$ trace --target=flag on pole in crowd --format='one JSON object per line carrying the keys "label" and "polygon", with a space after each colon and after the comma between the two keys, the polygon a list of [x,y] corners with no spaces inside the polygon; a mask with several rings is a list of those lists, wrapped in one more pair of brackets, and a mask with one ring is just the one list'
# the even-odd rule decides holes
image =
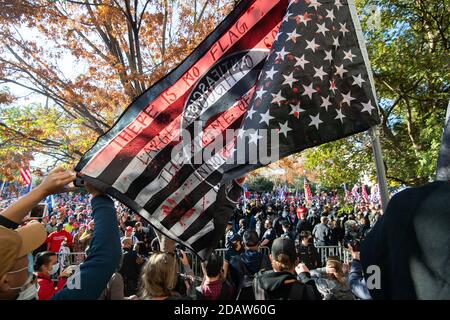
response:
{"label": "flag on pole in crowd", "polygon": [[361,191],[363,199],[365,202],[369,202],[369,196],[367,192],[365,184],[362,184],[362,188],[361,186],[362,191]]}
{"label": "flag on pole in crowd", "polygon": [[310,188],[308,182],[307,184],[307,180],[305,177],[304,181],[304,185],[305,199],[308,204],[309,205],[310,205],[313,198],[313,196]]}
{"label": "flag on pole in crowd", "polygon": [[[307,1],[267,0],[250,0],[240,2],[225,20],[179,66],[136,99],[107,133],[99,138],[95,145],[83,156],[76,169],[88,182],[110,194],[140,214],[162,233],[185,246],[205,259],[222,236],[229,216],[242,188],[233,180],[256,168],[307,148],[364,131],[380,122],[367,55],[353,3]],[[229,128],[235,132],[224,139],[222,134]],[[191,139],[195,143],[185,146]],[[199,155],[202,161],[195,162]]]}
{"label": "flag on pole in crowd", "polygon": [[[45,201],[47,205],[48,209],[48,212],[51,213],[52,213],[54,208],[56,207],[55,204],[54,196],[52,195],[50,195],[46,197]],[[76,199],[73,200],[76,201]]]}
{"label": "flag on pole in crowd", "polygon": [[378,182],[371,187],[370,202],[376,204],[378,204],[380,201],[381,200],[379,187]]}
{"label": "flag on pole in crowd", "polygon": [[355,184],[353,188],[352,189],[351,193],[355,201],[358,201],[360,197],[359,191],[358,193],[359,188],[358,184]]}
{"label": "flag on pole in crowd", "polygon": [[29,164],[22,162],[21,164],[20,171],[20,176],[26,188],[25,193],[29,193],[31,191],[32,187],[32,177]]}

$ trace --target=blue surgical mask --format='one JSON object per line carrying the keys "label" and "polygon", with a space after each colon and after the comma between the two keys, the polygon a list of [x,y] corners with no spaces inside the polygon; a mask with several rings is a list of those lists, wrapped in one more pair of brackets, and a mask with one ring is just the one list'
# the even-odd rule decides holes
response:
{"label": "blue surgical mask", "polygon": [[53,265],[51,271],[50,270],[49,274],[52,275],[56,274],[59,269],[59,263],[57,263]]}

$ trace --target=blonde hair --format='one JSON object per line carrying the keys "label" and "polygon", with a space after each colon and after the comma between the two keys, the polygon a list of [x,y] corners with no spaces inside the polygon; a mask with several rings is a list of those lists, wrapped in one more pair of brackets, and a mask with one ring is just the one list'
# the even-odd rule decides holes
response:
{"label": "blonde hair", "polygon": [[148,261],[144,266],[141,273],[141,289],[140,293],[142,298],[162,297],[171,296],[177,281],[177,263],[175,258],[172,254],[164,253],[153,253]]}
{"label": "blonde hair", "polygon": [[332,280],[334,280],[343,285],[345,285],[346,281],[342,266],[342,262],[340,260],[336,259],[333,257],[329,257],[326,262],[326,267],[334,268],[337,272],[334,274],[327,274],[327,277]]}

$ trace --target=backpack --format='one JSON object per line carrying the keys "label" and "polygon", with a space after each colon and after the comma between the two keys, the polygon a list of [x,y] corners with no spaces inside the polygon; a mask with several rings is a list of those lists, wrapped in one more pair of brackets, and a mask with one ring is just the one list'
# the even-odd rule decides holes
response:
{"label": "backpack", "polygon": [[[248,269],[246,265],[242,261],[239,256],[239,263],[242,267],[243,275],[237,288],[237,295],[236,300],[255,300],[255,297],[253,289],[253,282],[255,278],[255,274],[252,274]],[[263,266],[266,257],[262,254],[259,263],[259,267],[258,269],[260,272],[264,270]]]}

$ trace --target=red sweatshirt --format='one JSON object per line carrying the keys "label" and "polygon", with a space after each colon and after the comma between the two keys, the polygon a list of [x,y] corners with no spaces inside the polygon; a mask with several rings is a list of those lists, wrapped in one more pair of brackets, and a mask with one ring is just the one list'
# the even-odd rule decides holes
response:
{"label": "red sweatshirt", "polygon": [[67,240],[67,245],[72,248],[72,238],[71,234],[63,229],[62,231],[56,231],[49,234],[47,238],[46,243],[49,244],[49,251],[56,253],[58,253],[60,249],[61,245],[63,241]]}
{"label": "red sweatshirt", "polygon": [[37,279],[39,287],[38,294],[38,299],[41,300],[50,300],[52,296],[63,288],[66,283],[67,279],[65,278],[59,278],[58,281],[57,286],[55,287],[53,282],[50,277],[44,274],[38,272]]}

